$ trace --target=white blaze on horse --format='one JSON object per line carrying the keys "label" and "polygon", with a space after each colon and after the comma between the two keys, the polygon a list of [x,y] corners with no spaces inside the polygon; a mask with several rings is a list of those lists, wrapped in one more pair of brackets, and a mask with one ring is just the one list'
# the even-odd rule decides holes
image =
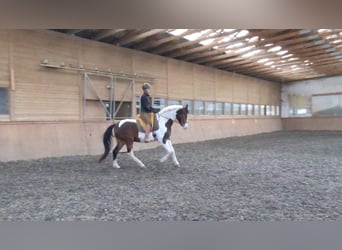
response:
{"label": "white blaze on horse", "polygon": [[[117,156],[122,147],[126,144],[127,151],[133,160],[141,167],[145,167],[144,163],[135,156],[133,152],[133,142],[144,142],[145,133],[139,131],[136,119],[125,119],[108,127],[103,136],[103,142],[105,151],[99,160],[100,163],[108,156],[110,149],[112,137],[115,136],[117,144],[113,151],[113,167],[120,168],[120,167],[117,161]],[[188,127],[187,117],[188,113],[188,104],[184,107],[181,105],[172,105],[167,107],[166,107],[156,114],[159,127],[158,130],[151,132],[149,136],[151,140],[155,139],[163,146],[167,153],[159,160],[162,162],[166,161],[171,156],[174,163],[176,166],[180,166],[170,139],[171,133],[171,129],[173,122],[177,120],[181,126],[185,129]]]}

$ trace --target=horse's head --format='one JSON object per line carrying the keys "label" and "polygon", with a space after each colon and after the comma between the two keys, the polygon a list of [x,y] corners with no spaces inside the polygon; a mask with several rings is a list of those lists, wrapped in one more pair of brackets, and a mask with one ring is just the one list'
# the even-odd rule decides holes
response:
{"label": "horse's head", "polygon": [[187,116],[189,112],[188,110],[188,106],[186,103],[186,106],[180,109],[176,112],[176,118],[181,126],[185,129],[188,128]]}

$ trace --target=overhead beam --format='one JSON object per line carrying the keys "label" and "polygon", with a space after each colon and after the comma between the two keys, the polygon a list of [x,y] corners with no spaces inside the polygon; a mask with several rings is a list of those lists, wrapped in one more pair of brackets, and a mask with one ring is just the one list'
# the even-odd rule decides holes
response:
{"label": "overhead beam", "polygon": [[156,41],[148,41],[144,42],[140,45],[137,45],[135,48],[139,50],[144,50],[154,48],[163,44],[176,40],[183,36],[193,33],[197,30],[194,29],[190,29],[180,35],[175,36],[170,34],[168,37],[162,38]]}
{"label": "overhead beam", "polygon": [[202,35],[195,39],[191,41],[187,41],[176,44],[169,45],[162,47],[161,48],[154,51],[154,53],[159,54],[165,53],[166,52],[175,50],[180,48],[185,47],[192,46],[190,45],[196,44],[200,41],[206,40],[208,38],[204,35],[210,32],[212,32],[212,30],[206,30]]}
{"label": "overhead beam", "polygon": [[123,38],[118,41],[118,45],[125,45],[131,42],[133,42],[141,40],[147,37],[152,36],[156,34],[164,32],[164,31],[168,29],[152,29],[141,33],[135,34],[130,34],[126,37]]}
{"label": "overhead beam", "polygon": [[112,29],[108,30],[105,30],[100,32],[95,36],[94,40],[101,40],[108,37],[113,36],[125,30],[126,29]]}
{"label": "overhead beam", "polygon": [[174,52],[169,55],[171,57],[178,57],[190,54],[197,52],[209,50],[218,44],[219,44],[223,37],[228,36],[228,35],[233,33],[237,31],[233,31],[229,33],[218,33],[218,34],[214,36],[208,37],[205,39],[203,40],[212,39],[214,40],[209,44],[207,45],[202,45],[198,47],[190,49],[187,49],[179,51]]}

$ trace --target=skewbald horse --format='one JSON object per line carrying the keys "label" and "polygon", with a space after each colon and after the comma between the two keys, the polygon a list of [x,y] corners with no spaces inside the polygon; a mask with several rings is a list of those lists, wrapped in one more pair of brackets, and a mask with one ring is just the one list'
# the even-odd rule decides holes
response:
{"label": "skewbald horse", "polygon": [[[144,133],[138,131],[137,121],[134,119],[125,119],[108,127],[104,133],[103,138],[103,142],[105,151],[99,160],[100,163],[108,156],[110,149],[112,137],[115,136],[117,144],[113,151],[113,167],[116,168],[121,168],[120,167],[117,161],[117,156],[122,147],[126,144],[127,151],[133,160],[141,167],[145,167],[144,163],[135,156],[133,152],[133,142],[144,142]],[[187,118],[188,112],[188,104],[184,107],[181,105],[172,105],[164,108],[156,114],[159,126],[159,129],[150,133],[149,137],[152,141],[154,136],[167,152],[160,160],[162,162],[166,161],[172,154],[172,159],[175,165],[179,167],[179,163],[176,156],[173,146],[170,139],[171,133],[171,126],[176,119],[185,130],[188,126]]]}

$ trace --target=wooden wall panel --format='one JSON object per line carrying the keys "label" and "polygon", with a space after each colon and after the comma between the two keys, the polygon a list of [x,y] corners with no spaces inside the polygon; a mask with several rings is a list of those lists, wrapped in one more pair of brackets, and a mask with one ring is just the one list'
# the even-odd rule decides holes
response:
{"label": "wooden wall panel", "polygon": [[86,102],[85,113],[85,119],[88,120],[93,120],[91,119],[98,120],[106,120],[106,114],[104,108],[100,102],[98,101],[93,101],[89,100]]}
{"label": "wooden wall panel", "polygon": [[296,118],[292,117],[293,118],[282,118],[282,121],[284,130],[325,130],[338,131],[342,131],[342,117],[300,117]]}
{"label": "wooden wall panel", "polygon": [[248,102],[247,91],[247,86],[245,82],[246,79],[238,75],[234,75],[233,94],[233,101],[239,103],[246,103]]}
{"label": "wooden wall panel", "polygon": [[[132,54],[132,58],[133,70],[136,74],[148,77],[154,78],[154,81],[145,80],[151,83],[153,87],[153,95],[158,96],[167,96],[167,59],[163,57],[151,55],[146,53],[140,52],[136,52]],[[137,82],[136,92],[141,92],[141,88],[142,82],[146,82],[144,80]]]}
{"label": "wooden wall panel", "polygon": [[112,72],[119,73],[132,74],[132,53],[130,50],[107,44],[99,43],[91,41],[84,39],[76,42],[81,43],[79,59],[80,63],[85,67],[83,68],[97,69],[106,71],[111,70]]}
{"label": "wooden wall panel", "polygon": [[279,84],[265,81],[262,81],[260,87],[260,99],[261,104],[274,105],[280,105],[280,86]]}
{"label": "wooden wall panel", "polygon": [[215,99],[215,76],[214,69],[206,67],[194,65],[194,89],[195,99],[214,101]]}
{"label": "wooden wall panel", "polygon": [[280,107],[281,99],[281,89],[280,84],[272,83],[270,83],[272,87],[271,86],[272,90],[272,102],[271,104],[275,105],[279,105]]}
{"label": "wooden wall panel", "polygon": [[48,81],[52,83],[58,83],[62,82],[69,83],[74,82],[80,79],[78,73],[63,71],[55,69],[47,69],[39,65],[43,59],[48,59],[50,63],[60,64],[64,61],[65,65],[74,64],[72,65],[78,64],[78,52],[79,44],[73,42],[72,39],[67,39],[63,37],[52,35],[50,36],[51,32],[19,30],[10,32],[12,32],[13,60],[15,71],[15,78],[17,82],[39,82]]}
{"label": "wooden wall panel", "polygon": [[231,75],[228,73],[222,71],[216,70],[215,73],[215,80],[216,84],[215,85],[216,89],[215,91],[216,95],[216,99],[217,101],[230,102],[233,100],[233,85],[231,79]]}
{"label": "wooden wall panel", "polygon": [[256,81],[250,80],[252,81],[246,82],[247,90],[247,103],[254,104],[259,104],[260,102],[260,84]]}
{"label": "wooden wall panel", "polygon": [[270,96],[272,92],[271,89],[270,89],[268,84],[264,82],[265,83],[261,83],[260,88],[260,100],[261,104],[265,104],[263,105],[270,104],[271,102],[271,96]]}
{"label": "wooden wall panel", "polygon": [[9,53],[9,31],[4,30],[0,30],[0,87],[5,87],[9,86],[10,78],[10,69],[9,62],[10,64]]}
{"label": "wooden wall panel", "polygon": [[15,120],[62,120],[79,119],[80,111],[80,101],[78,97],[79,95],[79,86],[75,85],[61,84],[57,85],[53,84],[35,83],[36,84],[28,83],[17,83],[17,88],[14,95],[14,114]]}
{"label": "wooden wall panel", "polygon": [[191,64],[183,62],[176,60],[168,60],[168,97],[171,99],[183,99],[194,100],[194,94],[193,67]]}

